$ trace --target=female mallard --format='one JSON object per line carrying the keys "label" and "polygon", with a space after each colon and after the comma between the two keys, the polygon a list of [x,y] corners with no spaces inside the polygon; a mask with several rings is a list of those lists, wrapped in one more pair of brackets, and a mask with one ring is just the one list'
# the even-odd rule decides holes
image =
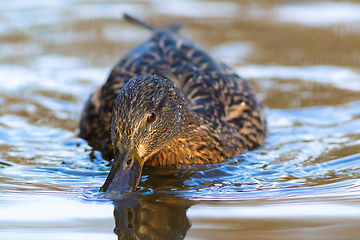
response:
{"label": "female mallard", "polygon": [[114,157],[114,162],[106,181],[100,190],[122,194],[133,191],[138,185],[143,166],[160,167],[175,167],[186,164],[206,164],[219,163],[231,158],[245,150],[255,149],[263,144],[267,133],[264,107],[257,99],[253,90],[247,81],[241,78],[228,66],[213,59],[196,45],[176,33],[181,24],[173,24],[161,30],[125,14],[125,18],[151,30],[153,34],[152,38],[128,53],[113,69],[106,83],[92,95],[85,107],[80,124],[80,136],[89,142],[94,149],[102,152],[103,158],[110,160]]}

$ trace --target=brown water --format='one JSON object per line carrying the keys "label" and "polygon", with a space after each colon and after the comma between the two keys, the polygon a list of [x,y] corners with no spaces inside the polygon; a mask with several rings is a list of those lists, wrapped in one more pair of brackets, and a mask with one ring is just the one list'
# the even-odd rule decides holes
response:
{"label": "brown water", "polygon": [[[13,0],[0,2],[0,239],[121,239],[135,236],[144,239],[246,239],[358,239],[360,234],[360,66],[360,1],[241,1],[237,2],[193,1],[132,1],[66,0],[40,1]],[[199,44],[214,56],[235,67],[238,73],[251,81],[259,96],[266,103],[270,135],[266,146],[258,150],[244,153],[224,164],[200,171],[185,170],[173,171],[145,171],[137,193],[131,199],[115,202],[105,199],[97,192],[107,176],[109,165],[81,139],[77,138],[77,126],[84,103],[95,88],[104,82],[111,67],[127,50],[150,37],[148,32],[123,21],[120,12],[132,13],[160,27],[178,20],[185,22],[182,34]]]}

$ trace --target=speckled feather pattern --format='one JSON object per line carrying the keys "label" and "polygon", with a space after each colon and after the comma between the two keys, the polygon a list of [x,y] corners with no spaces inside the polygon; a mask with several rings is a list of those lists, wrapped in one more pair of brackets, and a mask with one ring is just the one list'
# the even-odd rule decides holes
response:
{"label": "speckled feather pattern", "polygon": [[[132,78],[140,76],[157,75],[159,78],[174,84],[175,88],[184,99],[184,114],[194,114],[197,120],[194,124],[185,121],[177,135],[145,162],[145,166],[164,167],[177,166],[181,164],[205,164],[218,163],[233,157],[245,150],[250,150],[263,146],[267,133],[264,105],[258,101],[253,90],[247,81],[239,76],[228,66],[212,58],[197,45],[168,28],[165,29],[155,29],[151,38],[125,55],[112,70],[105,84],[92,95],[87,103],[83,112],[80,124],[80,136],[89,142],[94,149],[102,152],[104,158],[110,160],[114,157],[110,128],[115,104],[118,95],[126,83]],[[149,98],[148,93],[141,91],[141,87],[134,86],[138,98]],[[136,119],[126,119],[126,121],[136,121]]]}

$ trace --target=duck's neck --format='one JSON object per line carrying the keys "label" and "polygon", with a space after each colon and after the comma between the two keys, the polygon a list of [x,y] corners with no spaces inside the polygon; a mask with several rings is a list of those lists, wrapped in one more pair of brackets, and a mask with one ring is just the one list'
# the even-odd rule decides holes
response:
{"label": "duck's neck", "polygon": [[219,137],[210,126],[200,119],[194,112],[189,109],[188,104],[185,102],[180,104],[181,124],[179,133],[165,146],[145,162],[145,166],[160,167],[176,167],[185,164],[187,165],[192,164],[210,164],[222,162],[231,156],[228,155],[224,145]]}

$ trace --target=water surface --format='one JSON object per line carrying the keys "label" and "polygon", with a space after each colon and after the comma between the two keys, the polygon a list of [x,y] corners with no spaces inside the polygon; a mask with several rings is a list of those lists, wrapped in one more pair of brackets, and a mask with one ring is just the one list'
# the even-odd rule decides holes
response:
{"label": "water surface", "polygon": [[[225,2],[203,1],[174,2],[144,1],[36,1],[15,0],[10,3],[0,3],[0,239],[121,239],[131,236],[146,239],[356,239],[359,235],[360,217],[360,47],[359,14],[360,2],[318,1],[307,2],[267,1],[256,2],[240,1]],[[249,80],[266,106],[270,135],[265,146],[259,150],[244,152],[225,163],[198,170],[145,170],[138,191],[129,199],[112,202],[97,192],[106,178],[110,165],[82,139],[78,138],[78,123],[84,104],[92,92],[105,81],[111,68],[124,53],[150,36],[147,31],[121,20],[122,11],[141,17],[160,27],[175,21],[183,21],[185,25],[181,33],[199,44],[213,56],[233,66],[239,74]]]}

